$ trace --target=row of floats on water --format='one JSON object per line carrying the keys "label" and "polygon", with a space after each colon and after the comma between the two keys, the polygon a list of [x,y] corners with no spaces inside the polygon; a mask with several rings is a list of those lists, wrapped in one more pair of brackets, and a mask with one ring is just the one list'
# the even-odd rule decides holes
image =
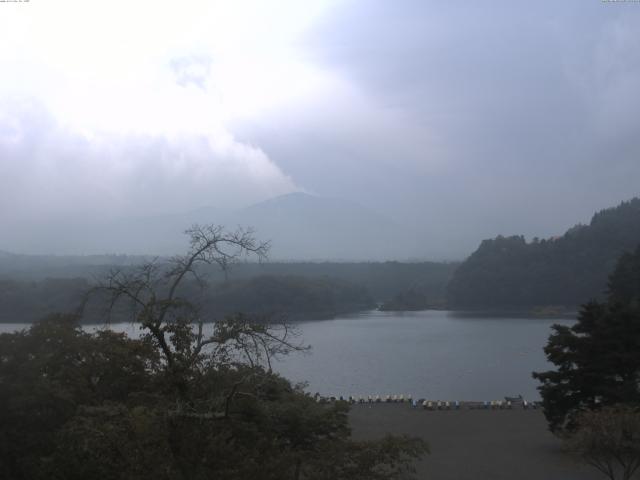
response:
{"label": "row of floats on water", "polygon": [[325,403],[329,403],[339,401],[343,401],[353,404],[394,403],[408,403],[414,408],[422,408],[426,410],[460,410],[461,408],[472,409],[485,409],[489,410],[521,408],[524,409],[536,409],[540,407],[540,402],[528,401],[522,398],[522,396],[514,397],[507,397],[503,400],[479,401],[450,401],[430,400],[422,398],[415,400],[411,396],[397,395],[390,395],[382,396],[378,395],[365,397],[361,396],[336,397],[334,396],[326,397],[315,394],[316,402]]}

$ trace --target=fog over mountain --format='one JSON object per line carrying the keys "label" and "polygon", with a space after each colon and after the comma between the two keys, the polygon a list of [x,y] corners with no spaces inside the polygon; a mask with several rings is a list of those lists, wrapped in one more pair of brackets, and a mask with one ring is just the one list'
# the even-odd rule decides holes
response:
{"label": "fog over mountain", "polygon": [[253,225],[259,237],[272,239],[271,257],[279,259],[344,260],[403,260],[420,258],[424,252],[423,245],[415,230],[408,226],[397,223],[373,211],[352,202],[330,198],[323,198],[302,193],[294,193],[265,201],[242,210],[231,216],[239,225]]}
{"label": "fog over mountain", "polygon": [[361,260],[401,260],[420,259],[423,251],[419,236],[411,227],[399,224],[373,211],[347,200],[320,197],[300,192],[279,196],[238,210],[223,210],[212,207],[204,207],[180,214],[147,216],[111,219],[90,218],[78,224],[45,222],[6,234],[5,239],[14,240],[12,251],[67,254],[105,254],[172,255],[185,251],[187,239],[183,232],[194,224],[217,223],[231,228],[251,226],[258,238],[271,241],[270,260]]}
{"label": "fog over mountain", "polygon": [[[0,249],[24,253],[172,252],[184,225],[195,219],[247,224],[274,241],[273,255],[279,258],[390,258],[461,259],[472,252],[480,240],[502,234],[546,237],[560,234],[578,221],[587,222],[594,211],[640,194],[640,159],[640,93],[640,10],[636,2],[565,1],[491,2],[404,0],[397,2],[370,0],[291,0],[220,2],[190,1],[183,5],[117,1],[100,4],[63,0],[54,2],[4,3],[0,19]],[[281,210],[268,200],[294,192],[314,194],[299,203],[289,199]],[[345,204],[312,205],[312,198],[339,198]],[[236,217],[228,214],[256,204]]]}

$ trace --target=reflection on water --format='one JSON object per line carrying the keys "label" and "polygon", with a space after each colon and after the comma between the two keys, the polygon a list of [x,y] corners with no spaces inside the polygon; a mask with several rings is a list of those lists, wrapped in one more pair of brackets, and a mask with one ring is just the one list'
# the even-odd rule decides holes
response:
{"label": "reflection on water", "polygon": [[[408,312],[404,313],[371,311],[330,320],[297,323],[304,342],[313,348],[309,354],[294,354],[273,365],[281,373],[295,382],[308,381],[308,391],[329,395],[410,394],[417,398],[478,400],[493,399],[521,394],[526,398],[537,399],[536,383],[531,376],[532,371],[550,368],[542,351],[553,323],[571,324],[574,320],[562,319],[542,319],[482,316],[441,311]],[[115,324],[110,327],[136,337],[139,333],[139,326],[131,324]],[[23,324],[0,324],[0,331],[14,331],[27,326]]]}

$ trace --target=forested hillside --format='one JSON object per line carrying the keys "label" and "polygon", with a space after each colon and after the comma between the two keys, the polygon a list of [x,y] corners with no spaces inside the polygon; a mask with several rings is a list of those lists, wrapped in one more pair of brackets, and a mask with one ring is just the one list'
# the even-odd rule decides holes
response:
{"label": "forested hillside", "polygon": [[479,247],[455,272],[447,288],[448,305],[453,308],[527,308],[551,305],[573,307],[593,298],[601,298],[606,288],[607,279],[621,254],[635,249],[640,242],[640,198],[635,198],[616,207],[603,210],[594,215],[589,225],[576,225],[560,237],[527,242],[522,236],[500,237],[483,241]]}

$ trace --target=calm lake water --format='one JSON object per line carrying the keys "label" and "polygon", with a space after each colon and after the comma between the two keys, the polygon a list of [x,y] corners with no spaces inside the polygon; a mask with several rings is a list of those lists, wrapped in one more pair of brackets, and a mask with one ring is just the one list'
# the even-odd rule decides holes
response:
{"label": "calm lake water", "polygon": [[[310,393],[319,392],[324,395],[372,395],[401,394],[434,399],[487,400],[520,394],[529,399],[539,399],[531,372],[550,368],[542,350],[550,333],[550,326],[555,323],[572,324],[574,320],[554,319],[507,318],[462,316],[453,312],[429,311],[403,313],[370,311],[329,320],[297,323],[302,341],[312,347],[311,353],[290,355],[276,363],[273,367],[292,381],[307,381]],[[113,324],[112,328],[135,335],[138,327],[130,324]],[[24,324],[0,324],[0,331],[13,331],[24,328]]]}

